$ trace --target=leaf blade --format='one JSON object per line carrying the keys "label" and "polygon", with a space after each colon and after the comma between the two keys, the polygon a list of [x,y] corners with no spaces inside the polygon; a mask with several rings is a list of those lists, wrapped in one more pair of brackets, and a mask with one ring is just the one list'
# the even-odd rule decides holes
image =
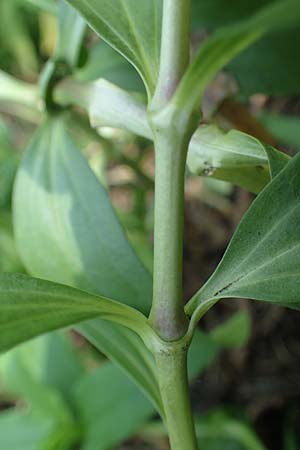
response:
{"label": "leaf blade", "polygon": [[[65,132],[63,124],[48,124],[39,132],[28,150],[18,174],[14,194],[14,221],[17,246],[27,269],[32,275],[72,286],[98,294],[102,291],[106,296],[131,303],[147,314],[150,308],[152,285],[150,276],[142,266],[130,247],[118,222],[105,190],[93,174],[74,144],[70,145],[69,139],[57,140],[53,132],[57,125],[61,130],[56,137]],[[130,338],[128,330],[116,324],[108,323],[100,319],[95,319],[81,323],[78,329],[101,351],[116,362],[129,374],[154,402],[158,410],[160,398],[157,382],[149,366],[152,356],[139,337],[131,333]],[[54,147],[60,152],[64,151],[69,153],[65,159],[50,157]],[[134,356],[130,360],[124,357],[126,352]],[[78,190],[82,201],[76,201]],[[79,246],[79,240],[85,252],[81,253]],[[110,257],[114,263],[107,266]],[[117,276],[122,270],[126,276]],[[66,235],[66,241],[58,237]],[[50,179],[59,181],[49,184]],[[71,168],[66,169],[65,164],[70,164]],[[70,210],[70,203],[75,206]],[[122,340],[123,350],[119,345]],[[25,241],[22,236],[28,236]]]}
{"label": "leaf blade", "polygon": [[297,154],[277,175],[255,200],[243,218],[232,239],[219,265],[213,275],[188,304],[187,309],[189,314],[194,312],[195,318],[205,304],[213,303],[222,298],[247,298],[264,301],[296,309],[300,309],[299,280],[300,255],[299,251],[298,230],[300,219],[300,187],[299,183],[300,165],[300,154]]}
{"label": "leaf blade", "polygon": [[147,2],[140,2],[137,4],[135,0],[116,0],[112,2],[108,0],[103,0],[100,2],[96,0],[68,0],[82,15],[96,32],[110,45],[118,51],[133,64],[143,78],[149,94],[153,93],[158,72],[159,62],[160,31],[161,13],[161,2],[157,0],[151,0]]}
{"label": "leaf blade", "polygon": [[22,274],[8,274],[2,273],[0,277],[0,291],[1,295],[0,304],[0,332],[1,336],[0,351],[5,351],[22,342],[40,334],[98,316],[105,319],[125,324],[129,318],[128,326],[131,321],[130,316],[132,315],[132,324],[135,329],[135,322],[141,320],[140,325],[143,321],[142,316],[134,310],[122,304],[106,298],[98,296],[63,285],[26,276]]}
{"label": "leaf blade", "polygon": [[217,73],[236,56],[268,32],[282,28],[286,28],[294,26],[300,22],[300,8],[298,0],[282,0],[262,9],[251,17],[232,26],[222,28],[207,39],[198,52],[194,60],[191,64],[181,82],[174,96],[173,101],[181,107],[184,107],[186,111],[192,112],[197,107],[206,87]]}

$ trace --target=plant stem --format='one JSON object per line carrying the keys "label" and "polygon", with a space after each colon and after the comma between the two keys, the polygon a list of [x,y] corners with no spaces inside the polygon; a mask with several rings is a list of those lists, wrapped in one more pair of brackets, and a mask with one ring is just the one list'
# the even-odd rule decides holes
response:
{"label": "plant stem", "polygon": [[151,322],[161,338],[170,341],[179,339],[187,332],[188,323],[183,309],[182,290],[182,269],[184,194],[184,180],[187,150],[190,137],[189,117],[182,120],[179,110],[169,102],[179,82],[187,67],[189,60],[190,21],[190,0],[164,0],[163,11],[162,36],[159,77],[154,97],[149,106],[149,123],[153,131],[155,148],[155,198],[154,241],[154,271],[153,302],[150,317]]}
{"label": "plant stem", "polygon": [[182,287],[183,232],[184,210],[184,188],[186,159],[189,142],[196,127],[195,115],[180,110],[172,100],[173,95],[189,63],[190,19],[190,0],[164,0],[161,51],[159,76],[155,94],[149,106],[149,123],[153,131],[155,150],[155,184],[154,243],[153,300],[149,321],[163,342],[154,352],[157,368],[157,374],[164,410],[164,417],[168,430],[172,450],[197,450],[197,445],[188,389],[187,366],[187,352],[189,344],[187,335],[188,321],[184,311]]}
{"label": "plant stem", "polygon": [[186,152],[176,133],[172,129],[170,133],[162,133],[155,141],[155,195],[154,228],[154,258],[153,291],[153,301],[150,320],[161,338],[170,341],[179,339],[184,335],[187,329],[187,320],[184,312],[182,296],[182,263],[183,241],[184,193],[184,183]]}
{"label": "plant stem", "polygon": [[190,18],[191,0],[164,0],[163,5],[163,13],[162,36],[160,62],[160,68],[158,80],[154,97],[152,101],[152,106],[155,109],[168,102],[171,98],[189,63],[190,37]]}
{"label": "plant stem", "polygon": [[169,350],[166,347],[156,354],[157,371],[161,395],[164,407],[165,421],[168,430],[170,443],[172,450],[198,450],[194,424],[191,409],[188,383],[187,378],[187,350],[186,346],[175,346],[171,344]]}

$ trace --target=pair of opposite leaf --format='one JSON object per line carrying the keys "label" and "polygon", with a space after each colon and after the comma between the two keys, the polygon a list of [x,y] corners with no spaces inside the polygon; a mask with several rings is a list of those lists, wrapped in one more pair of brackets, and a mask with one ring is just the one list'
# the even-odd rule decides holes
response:
{"label": "pair of opposite leaf", "polygon": [[[48,150],[33,158],[30,149],[19,172],[15,193],[15,224],[17,243],[28,271],[33,275],[67,284],[128,303],[147,314],[150,308],[151,294],[151,278],[141,266],[126,240],[123,232],[115,223],[115,216],[103,194],[104,190],[96,181],[83,159],[62,131],[57,131],[58,125],[53,123],[46,126],[50,131],[46,138]],[[54,284],[13,275],[1,275],[2,305],[1,313],[3,332],[0,343],[2,350],[44,331],[105,314],[105,319],[113,319],[114,323],[97,319],[80,325],[81,331],[131,374],[160,408],[160,401],[152,355],[135,334],[116,323],[127,321],[140,323],[139,332],[148,326],[143,316],[133,311],[103,298]],[[150,98],[153,93],[158,71],[161,14],[160,10],[161,2],[157,0],[146,2],[138,9],[134,0],[126,0],[114,2],[90,0],[72,0],[71,2],[102,37],[132,62],[143,77]],[[204,88],[217,71],[235,55],[269,29],[299,20],[299,3],[293,0],[284,0],[266,9],[238,27],[219,32],[203,46],[183,79],[175,101],[188,110],[200,99]],[[237,232],[237,243],[243,242],[246,249],[254,243],[248,237],[255,235],[255,250],[249,254],[259,253],[261,259],[266,258],[265,245],[277,241],[273,255],[278,263],[286,256],[286,247],[297,268],[296,240],[289,239],[285,232],[280,240],[276,233],[282,232],[283,222],[273,209],[268,211],[266,223],[261,224],[261,234],[255,234],[260,226],[258,210],[271,205],[270,198],[276,198],[279,188],[286,184],[289,176],[294,176],[299,166],[298,159],[293,159],[256,200]],[[236,269],[240,262],[235,237],[224,259],[212,278],[187,306],[187,313],[191,314],[205,303],[226,296],[234,296],[244,288],[245,296],[259,298],[251,284],[244,282],[258,275],[251,269],[247,278],[248,261],[244,261],[243,277],[237,277]],[[288,218],[297,221],[297,188],[293,185],[294,196],[289,195],[281,199],[283,217],[289,204]],[[105,284],[101,284],[101,271],[109,265],[113,281],[105,292]],[[93,233],[99,233],[100,223],[109,234],[100,239],[98,249],[94,244]],[[278,301],[269,282],[269,290],[262,300]],[[286,294],[280,304],[298,305],[293,294],[288,299]],[[87,174],[82,183],[78,185],[80,179],[72,177],[73,171]],[[64,143],[59,143],[60,152],[53,150],[58,134]],[[287,278],[291,294],[295,279],[289,274]],[[111,225],[118,237],[108,245],[108,236],[112,237]],[[265,269],[270,269],[270,264],[262,263],[260,274],[263,279]],[[96,222],[91,215],[104,206],[97,218],[103,222]],[[266,238],[261,238],[266,227],[271,229]],[[276,266],[273,274],[267,272],[267,278],[276,275]],[[223,56],[211,60],[212,53]],[[121,250],[113,243],[122,241]],[[70,158],[61,154],[69,149]],[[37,321],[26,320],[34,314]],[[8,332],[11,322],[15,333]],[[34,239],[24,238],[28,232]],[[23,313],[17,317],[15,313],[21,309]],[[90,206],[89,201],[93,193],[94,199]],[[148,20],[140,20],[145,13]],[[151,39],[146,36],[151,30]],[[36,145],[41,145],[38,137]],[[89,311],[85,308],[89,302]],[[203,71],[204,66],[210,70]]]}
{"label": "pair of opposite leaf", "polygon": [[[2,349],[6,349],[15,344],[38,333],[96,316],[130,327],[144,337],[148,326],[144,317],[132,308],[147,315],[151,304],[151,278],[139,262],[114,214],[106,192],[92,173],[81,155],[67,135],[60,120],[52,119],[41,130],[25,156],[17,177],[14,199],[14,217],[16,238],[21,256],[29,273],[41,278],[74,286],[102,296],[101,301],[93,295],[56,285],[52,289],[49,283],[14,275],[1,275],[2,307],[3,335],[1,341]],[[298,203],[297,176],[299,169],[299,156],[295,157],[289,161],[280,153],[268,148],[272,174],[276,177],[255,200],[237,230],[220,265],[212,277],[187,305],[187,312],[190,316],[196,308],[204,302],[226,297],[244,297],[276,302],[297,307],[297,281],[295,269],[297,265],[297,238]],[[47,316],[48,322],[29,322],[23,314],[25,306],[38,317]],[[112,298],[122,303],[113,302],[103,297]],[[285,291],[280,290],[284,278]],[[14,322],[19,325],[17,334]],[[36,300],[28,300],[34,295]],[[50,299],[46,296],[51,291]],[[51,323],[51,313],[54,318]]]}

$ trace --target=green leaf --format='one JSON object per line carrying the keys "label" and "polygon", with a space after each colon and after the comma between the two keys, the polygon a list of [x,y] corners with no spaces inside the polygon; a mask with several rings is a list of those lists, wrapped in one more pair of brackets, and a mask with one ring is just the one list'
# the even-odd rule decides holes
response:
{"label": "green leaf", "polygon": [[287,27],[291,27],[297,25],[300,21],[300,5],[298,0],[280,0],[262,9],[251,17],[234,25],[222,28],[215,33],[204,42],[187,71],[181,82],[173,99],[174,103],[185,110],[185,112],[192,112],[198,105],[207,86],[216,74],[236,56],[268,32]]}
{"label": "green leaf", "polygon": [[297,52],[300,44],[299,27],[295,29],[277,33],[265,37],[256,43],[232,61],[225,69],[234,76],[238,84],[239,90],[243,97],[262,92],[267,95],[281,96],[296,95],[300,93],[299,81],[300,73],[300,65],[298,60],[293,57]]}
{"label": "green leaf", "polygon": [[[44,125],[38,133],[27,152],[18,173],[14,196],[14,217],[16,241],[27,270],[35,276],[81,288],[96,293],[100,293],[135,306],[147,314],[150,308],[152,291],[151,277],[142,266],[130,246],[112,208],[107,192],[89,168],[84,158],[66,133],[61,117]],[[154,373],[154,359],[139,337],[123,327],[97,319],[81,324],[79,329],[96,347],[120,365],[141,387],[160,409],[160,395]]]}
{"label": "green leaf", "polygon": [[225,25],[229,25],[240,20],[245,19],[256,12],[265,5],[269,4],[274,0],[252,0],[250,3],[249,0],[232,0],[229,2],[226,0],[214,0],[206,1],[192,0],[192,18],[195,29],[203,28],[214,29]]}
{"label": "green leaf", "polygon": [[[35,383],[46,385],[59,393],[70,406],[73,406],[71,393],[72,387],[84,374],[84,367],[80,360],[78,350],[71,342],[66,332],[52,332],[29,341],[6,353],[0,357],[0,374],[2,366],[7,373],[7,366],[12,365],[13,358],[17,358],[22,363],[20,367],[24,368],[31,377]],[[6,391],[11,386],[11,382],[16,372],[14,365],[5,376],[6,381],[5,386]],[[19,390],[22,385],[23,378],[21,373],[14,383]],[[28,391],[25,386],[23,389],[24,397]],[[1,377],[3,381],[3,374]]]}
{"label": "green leaf", "polygon": [[[246,421],[236,417],[221,408],[212,411],[209,414],[195,417],[195,430],[200,445],[207,450],[235,450],[266,450],[264,445]],[[167,434],[164,426],[161,423],[155,422],[141,430],[141,435],[150,437],[149,442],[152,437],[161,437]]]}
{"label": "green leaf", "polygon": [[299,145],[300,141],[300,120],[299,116],[293,116],[281,114],[265,113],[259,115],[259,119],[263,124],[271,133],[275,137],[277,141],[281,142],[286,145],[292,146],[296,149]]}
{"label": "green leaf", "polygon": [[268,157],[269,163],[270,174],[271,178],[274,178],[286,165],[289,162],[290,158],[289,156],[281,152],[277,151],[271,146],[267,144],[265,144],[264,146],[263,144],[264,150],[265,150]]}
{"label": "green leaf", "polygon": [[96,32],[109,44],[118,51],[132,63],[141,75],[146,86],[149,95],[153,93],[158,73],[159,64],[159,60],[161,17],[161,0],[151,0],[140,2],[136,2],[136,0],[114,0],[113,2],[109,0],[68,0],[82,15]]}
{"label": "green leaf", "polygon": [[67,438],[67,435],[63,436],[62,432],[61,423],[58,427],[53,420],[49,419],[47,420],[43,417],[37,417],[33,414],[12,410],[0,414],[0,426],[1,444],[5,449],[10,450],[68,450],[73,441]]}
{"label": "green leaf", "polygon": [[[25,5],[24,6],[27,4],[36,8],[54,15],[58,14],[58,8],[56,3],[51,0],[25,0]],[[24,2],[24,1],[22,2],[23,4]]]}
{"label": "green leaf", "polygon": [[11,215],[10,213],[6,213],[2,211],[0,218],[0,272],[24,272],[24,268],[17,251],[13,234]]}
{"label": "green leaf", "polygon": [[251,320],[248,311],[240,311],[235,314],[228,320],[222,324],[212,330],[209,335],[211,339],[215,342],[226,348],[238,348],[244,345],[249,339],[251,332]]}
{"label": "green leaf", "polygon": [[297,309],[300,309],[300,287],[299,282],[300,254],[299,249],[300,197],[300,154],[297,154],[266,187],[253,203],[243,218],[232,239],[221,262],[212,276],[188,304],[187,309],[188,314],[195,312],[195,320],[217,300],[230,297],[247,298],[265,301]]}
{"label": "green leaf", "polygon": [[[74,389],[74,395],[78,409],[78,413],[84,425],[85,431],[83,450],[104,450],[120,444],[123,440],[139,430],[148,419],[155,414],[155,410],[149,402],[136,388],[117,368],[110,364],[106,364],[79,380]],[[230,342],[221,336],[224,327],[230,335],[237,331],[237,325],[245,326],[246,322],[245,314],[238,313],[228,321],[214,329],[212,335],[207,335],[196,329],[188,355],[189,378],[192,380],[208,367],[224,347],[241,345],[245,338],[244,332]],[[132,355],[126,355],[128,359]],[[108,389],[113,385],[114,389]],[[98,441],[101,434],[101,442]],[[114,425],[118,423],[117,429]],[[93,394],[97,392],[97,397]]]}
{"label": "green leaf", "polygon": [[118,53],[116,52],[108,45],[103,41],[101,41],[89,50],[89,54],[87,62],[83,68],[76,72],[75,76],[77,80],[87,81],[91,81],[103,78],[126,90],[136,92],[144,92],[144,86],[141,79],[138,74],[129,62]]}
{"label": "green leaf", "polygon": [[92,373],[87,375],[78,382],[73,389],[73,393],[77,408],[77,415],[84,428],[85,432],[83,438],[82,450],[106,450],[114,448],[135,433],[155,414],[155,410],[151,404],[128,378],[116,367],[110,363],[106,363]]}
{"label": "green leaf", "polygon": [[55,60],[62,61],[68,64],[70,68],[76,67],[78,65],[79,61],[81,47],[85,32],[86,24],[84,20],[77,11],[64,0],[59,0],[58,25],[58,38],[55,53]]}
{"label": "green leaf", "polygon": [[5,274],[0,274],[0,308],[1,312],[0,323],[0,351],[6,351],[21,342],[45,332],[70,325],[74,323],[98,316],[126,326],[131,326],[136,332],[141,325],[141,330],[147,323],[147,319],[141,314],[125,305],[106,298],[95,295],[66,286],[44,280],[36,279],[20,274]]}
{"label": "green leaf", "polygon": [[192,173],[202,176],[206,176],[230,182],[256,193],[261,191],[270,180],[270,174],[278,169],[274,166],[281,168],[289,161],[289,157],[285,154],[274,149],[270,146],[265,145],[256,138],[236,130],[231,130],[226,133],[213,124],[208,126],[202,126],[196,131],[190,144],[187,161],[188,167]]}
{"label": "green leaf", "polygon": [[212,412],[205,417],[197,417],[195,420],[196,433],[200,443],[208,450],[216,450],[221,448],[225,449],[250,450],[266,450],[266,448],[255,433],[247,423],[228,414],[229,413],[220,409]]}
{"label": "green leaf", "polygon": [[[40,376],[41,367],[37,367],[47,355],[41,353],[46,347],[40,343],[46,342],[42,339],[36,339],[0,356],[1,391],[17,400],[15,408],[7,413],[0,414],[0,424],[1,444],[6,443],[5,449],[31,449],[44,450],[66,450],[78,440],[78,427],[74,420],[73,413],[65,402],[60,392],[53,386],[48,385]],[[56,363],[55,367],[58,372],[59,367]],[[22,408],[19,412],[20,404]]]}
{"label": "green leaf", "polygon": [[35,47],[31,37],[28,22],[21,9],[18,0],[11,0],[9,1],[1,1],[0,4],[1,28],[0,27],[1,46],[5,47],[14,58],[22,73],[29,75],[37,70],[38,64]]}
{"label": "green leaf", "polygon": [[66,132],[63,122],[63,116],[49,121],[37,133],[26,153],[18,172],[14,194],[14,221],[17,246],[28,271],[36,277],[47,279],[88,290],[118,300],[147,313],[151,303],[151,278],[137,258],[129,244],[115,214],[106,191],[89,167],[84,158]]}

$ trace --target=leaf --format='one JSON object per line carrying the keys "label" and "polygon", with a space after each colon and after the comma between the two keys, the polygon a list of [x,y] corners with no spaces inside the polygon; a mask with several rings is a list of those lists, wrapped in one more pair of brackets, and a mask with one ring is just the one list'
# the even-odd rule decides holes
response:
{"label": "leaf", "polygon": [[[66,332],[52,332],[31,340],[23,344],[1,356],[0,361],[0,374],[2,365],[7,372],[6,366],[11,364],[11,359],[16,358],[22,363],[21,365],[28,373],[35,383],[46,385],[50,387],[61,395],[69,406],[73,406],[71,393],[72,387],[84,374],[84,367],[79,358],[79,350],[72,344]],[[6,381],[5,389],[12,385],[10,383],[16,372],[14,365],[5,376]],[[19,390],[24,378],[21,374],[14,384]],[[28,389],[23,388],[24,397]]]}
{"label": "leaf", "polygon": [[[266,450],[263,444],[255,433],[245,420],[237,418],[220,408],[213,411],[205,415],[195,416],[195,430],[199,444],[206,450],[220,450],[221,448],[225,450]],[[141,436],[150,437],[149,442],[151,443],[155,442],[153,438],[160,438],[166,435],[166,429],[161,423],[153,422],[140,431]]]}
{"label": "leaf", "polygon": [[240,311],[235,314],[228,320],[211,331],[209,336],[215,342],[226,348],[238,348],[246,344],[250,337],[251,331],[251,320],[248,311]]}
{"label": "leaf", "polygon": [[[95,319],[79,325],[75,328],[92,343],[98,349],[121,368],[140,388],[148,397],[155,406],[158,412],[162,414],[163,408],[158,385],[156,377],[155,364],[153,356],[138,336],[129,330],[123,327],[100,320]],[[122,341],[122,347],[120,344]]]}
{"label": "leaf", "polygon": [[1,42],[1,46],[5,47],[14,58],[22,73],[28,76],[37,70],[38,66],[36,51],[35,47],[30,34],[30,31],[27,20],[20,8],[17,0],[12,0],[8,1],[1,1],[0,6],[1,26],[0,30]]}
{"label": "leaf", "polygon": [[159,63],[160,36],[161,18],[161,0],[151,0],[140,2],[136,2],[136,0],[114,0],[113,2],[109,0],[68,0],[82,15],[90,25],[100,36],[104,40],[133,64],[140,74],[146,86],[149,96],[153,93],[155,86],[158,73]]}
{"label": "leaf", "polygon": [[281,169],[290,159],[287,155],[274,149],[270,146],[265,145],[256,138],[236,130],[231,130],[226,133],[213,124],[208,126],[201,126],[194,135],[190,144],[187,161],[188,167],[192,173],[202,176],[212,177],[221,180],[227,181],[240,186],[252,192],[260,192],[270,180],[270,172],[276,171],[275,165],[278,164]]}
{"label": "leaf", "polygon": [[24,268],[20,259],[17,251],[13,234],[12,224],[11,217],[10,213],[6,213],[3,211],[1,211],[0,222],[0,272],[24,272]]}
{"label": "leaf", "polygon": [[133,330],[137,331],[138,323],[143,327],[142,323],[147,324],[147,319],[136,311],[122,304],[109,299],[91,294],[66,286],[43,280],[36,279],[20,274],[8,274],[2,273],[0,277],[0,308],[1,312],[0,323],[0,351],[5,351],[22,342],[42,333],[70,325],[74,323],[98,316],[126,326],[133,326]]}
{"label": "leaf", "polygon": [[84,20],[77,11],[64,0],[59,0],[58,25],[58,38],[55,53],[55,59],[61,62],[66,62],[70,68],[77,67],[79,60],[81,47],[84,36],[86,25]]}
{"label": "leaf", "polygon": [[229,25],[240,20],[245,19],[256,12],[265,5],[269,4],[274,0],[253,0],[250,2],[247,0],[231,0],[230,3],[225,0],[211,0],[208,2],[196,0],[192,0],[192,18],[195,29],[203,28],[214,29],[225,25]]}
{"label": "leaf", "polygon": [[[46,124],[38,133],[26,154],[18,173],[14,196],[14,217],[16,242],[27,270],[35,276],[66,284],[87,290],[96,294],[102,292],[106,296],[131,304],[147,314],[151,306],[152,285],[150,276],[140,263],[130,246],[112,208],[106,191],[92,172],[77,148],[67,135],[61,117]],[[160,410],[160,396],[156,379],[153,372],[154,359],[139,337],[123,327],[105,322],[98,318],[80,325],[79,329],[96,347],[120,365],[139,385],[150,397]]]}
{"label": "leaf", "polygon": [[87,62],[84,67],[77,71],[75,75],[76,79],[84,81],[91,81],[103,78],[108,81],[115,84],[125,90],[136,92],[144,92],[144,86],[141,79],[138,74],[129,62],[118,53],[116,52],[108,45],[104,41],[100,41],[89,50],[89,54]]}
{"label": "leaf", "polygon": [[105,363],[104,365],[82,378],[75,386],[73,390],[74,399],[77,407],[77,415],[84,428],[85,432],[83,439],[82,450],[107,450],[115,447],[131,436],[155,414],[155,410],[151,404],[129,379],[117,368],[112,363]]}
{"label": "leaf", "polygon": [[66,132],[63,122],[63,117],[48,121],[37,133],[24,158],[18,171],[14,194],[14,222],[17,246],[28,271],[36,277],[47,279],[85,289],[118,300],[147,313],[150,307],[152,286],[151,278],[137,258],[129,244],[115,214],[106,191],[89,167],[87,163]]}
{"label": "leaf", "polygon": [[69,450],[72,440],[67,441],[64,445],[60,445],[63,438],[61,431],[61,426],[54,428],[54,424],[52,420],[45,420],[45,418],[37,417],[32,414],[28,414],[18,411],[10,410],[0,414],[0,426],[1,444],[5,449],[10,450]]}
{"label": "leaf", "polygon": [[58,9],[57,4],[52,1],[54,0],[25,0],[25,4],[24,7],[27,4],[36,8],[54,15],[58,14]]}
{"label": "leaf", "polygon": [[[2,391],[7,395],[12,395],[18,400],[13,410],[0,414],[0,426],[1,444],[6,443],[5,449],[9,449],[48,450],[66,450],[78,440],[78,427],[74,420],[73,414],[64,401],[60,392],[53,387],[46,384],[37,374],[33,365],[41,363],[46,354],[35,353],[31,350],[39,350],[42,340],[38,339],[25,344],[1,356],[0,361]],[[56,364],[56,371],[61,370]]]}
{"label": "leaf", "polygon": [[266,448],[252,429],[246,422],[236,418],[221,409],[218,409],[208,414],[206,417],[197,417],[195,420],[196,433],[200,443],[208,450],[216,450],[220,448],[227,449],[235,448],[238,450],[266,450]]}
{"label": "leaf", "polygon": [[[74,395],[78,409],[78,414],[83,422],[86,433],[84,437],[84,443],[83,450],[99,450],[109,449],[117,445],[134,433],[138,431],[155,412],[154,408],[149,402],[137,389],[118,369],[111,364],[105,364],[94,372],[79,380],[74,389]],[[224,340],[211,335],[207,335],[196,329],[188,355],[189,378],[192,380],[207,368],[224,347]],[[215,334],[220,336],[223,328],[227,328],[229,335],[236,331],[238,321],[240,326],[245,325],[246,320],[242,320],[239,312],[228,321],[213,330]],[[225,346],[235,346],[243,340],[246,334],[242,332],[240,338],[236,336],[233,343],[226,341]],[[132,355],[125,355],[128,359]],[[98,441],[101,434],[101,442]],[[117,429],[114,425],[118,423]],[[93,394],[97,392],[97,397]]]}
{"label": "leaf", "polygon": [[284,168],[289,161],[290,157],[287,155],[281,152],[277,151],[271,146],[267,144],[266,144],[264,145],[263,146],[265,151],[268,157],[269,161],[270,176],[273,178]]}
{"label": "leaf", "polygon": [[236,56],[268,32],[297,25],[300,21],[300,5],[298,0],[280,0],[265,7],[251,17],[231,26],[221,28],[204,42],[185,74],[174,96],[173,101],[177,107],[184,108],[185,114],[194,110],[198,105],[207,86],[216,74]]}
{"label": "leaf", "polygon": [[12,147],[8,148],[2,147],[0,143],[0,209],[5,209],[10,207],[12,190],[13,183],[18,164],[18,159],[13,148]]}
{"label": "leaf", "polygon": [[[299,85],[300,69],[300,63],[293,57],[298,50],[300,44],[299,27],[294,29],[282,32],[278,32],[262,39],[250,48],[233,60],[226,68],[236,79],[240,91],[243,96],[250,96],[256,93],[262,92],[267,95],[282,96],[296,95],[300,93]],[[268,69],[272,67],[271,71]]]}
{"label": "leaf", "polygon": [[281,114],[276,114],[265,112],[259,115],[259,119],[263,124],[271,133],[275,139],[284,144],[297,148],[300,142],[300,120],[299,116],[293,116]]}
{"label": "leaf", "polygon": [[[271,173],[270,165],[279,161],[282,167],[289,161],[289,156],[265,144],[254,137],[233,129],[226,133],[214,125],[202,125],[195,132],[190,142],[187,160],[187,165],[192,173],[230,182],[256,193],[260,191],[270,180]],[[147,116],[145,104],[140,97],[131,94],[103,79],[94,82],[81,85],[78,81],[70,80],[61,83],[59,90],[64,99],[66,105],[74,101],[74,95],[79,100],[79,104],[87,109],[92,127],[101,130],[101,127],[106,126],[124,129],[152,140],[152,132],[147,121]]]}
{"label": "leaf", "polygon": [[300,309],[300,289],[299,280],[300,254],[299,250],[300,196],[300,154],[297,154],[266,187],[253,203],[243,218],[230,243],[221,262],[212,276],[188,304],[187,311],[189,315],[195,312],[195,319],[212,304],[222,298],[234,297],[261,300],[296,309]]}

